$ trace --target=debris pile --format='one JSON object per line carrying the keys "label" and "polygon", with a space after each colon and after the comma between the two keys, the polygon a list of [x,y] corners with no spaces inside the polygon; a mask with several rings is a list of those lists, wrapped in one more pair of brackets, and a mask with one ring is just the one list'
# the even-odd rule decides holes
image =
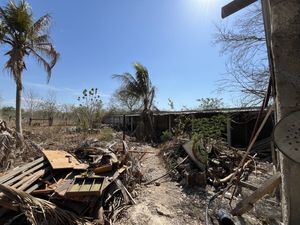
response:
{"label": "debris pile", "polygon": [[[195,149],[192,141],[173,139],[167,146],[163,146],[163,157],[171,166],[178,165],[174,171],[173,169],[173,177],[183,185],[192,186],[200,186],[204,187],[207,183],[219,188],[220,187],[224,187],[231,178],[237,169],[242,157],[242,153],[240,150],[226,146],[226,144],[220,144],[211,145],[210,148],[205,150],[206,154],[204,156],[198,153]],[[253,169],[254,158],[249,155],[248,160],[242,169],[245,176]],[[183,161],[188,156],[187,160]]]}
{"label": "debris pile", "polygon": [[0,171],[5,171],[14,167],[24,162],[26,162],[41,155],[41,148],[36,144],[32,141],[26,137],[22,140],[18,133],[8,127],[5,121],[0,120]]}
{"label": "debris pile", "polygon": [[4,224],[8,222],[12,225],[17,224],[53,224],[57,225],[78,224],[113,224],[120,212],[131,204],[136,204],[130,193],[136,182],[140,182],[142,177],[139,162],[128,149],[126,142],[117,143],[117,142],[110,143],[106,148],[101,147],[99,141],[92,139],[85,142],[73,152],[74,154],[64,151],[56,150],[42,150],[43,156],[36,159],[24,165],[15,168],[0,177],[0,224]]}

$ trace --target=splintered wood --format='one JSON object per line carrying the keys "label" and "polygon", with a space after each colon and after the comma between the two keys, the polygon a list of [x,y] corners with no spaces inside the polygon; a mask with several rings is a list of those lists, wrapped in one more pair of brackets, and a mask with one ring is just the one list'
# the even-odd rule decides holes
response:
{"label": "splintered wood", "polygon": [[69,153],[65,151],[57,150],[44,150],[43,153],[49,162],[53,170],[54,169],[87,169],[88,167],[88,165],[86,164],[80,163],[74,156]]}

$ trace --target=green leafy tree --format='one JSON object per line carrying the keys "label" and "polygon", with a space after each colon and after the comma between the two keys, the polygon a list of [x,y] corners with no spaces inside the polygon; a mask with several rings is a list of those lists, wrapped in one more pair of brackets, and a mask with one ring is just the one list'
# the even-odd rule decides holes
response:
{"label": "green leafy tree", "polygon": [[93,124],[97,118],[97,120],[100,120],[101,118],[102,101],[100,95],[97,88],[91,88],[90,90],[84,89],[82,93],[82,96],[77,99],[79,102],[79,118],[84,128],[88,127],[89,128],[93,128]]}
{"label": "green leafy tree", "polygon": [[51,17],[47,14],[34,21],[31,9],[29,5],[25,0],[21,0],[17,5],[14,1],[9,1],[5,7],[0,7],[0,44],[5,45],[8,50],[5,54],[9,58],[4,67],[10,72],[16,83],[16,131],[22,135],[21,114],[22,77],[22,73],[26,69],[25,58],[31,56],[36,59],[38,63],[44,67],[47,73],[47,80],[49,81],[52,69],[56,63],[59,57],[59,53],[55,49],[49,38],[49,27],[51,23]]}
{"label": "green leafy tree", "polygon": [[216,109],[224,107],[223,100],[222,98],[218,99],[220,98],[200,98],[202,99],[197,99],[197,100],[199,103],[199,109],[205,110]]}
{"label": "green leafy tree", "polygon": [[120,79],[122,83],[119,92],[123,95],[140,100],[142,105],[143,110],[141,114],[141,119],[136,131],[136,134],[138,138],[146,140],[151,140],[155,139],[155,135],[154,131],[152,114],[153,102],[155,95],[155,87],[152,85],[147,68],[142,65],[143,64],[138,63],[134,63],[135,75],[129,73],[125,73],[120,75],[113,75],[113,79],[114,78]]}

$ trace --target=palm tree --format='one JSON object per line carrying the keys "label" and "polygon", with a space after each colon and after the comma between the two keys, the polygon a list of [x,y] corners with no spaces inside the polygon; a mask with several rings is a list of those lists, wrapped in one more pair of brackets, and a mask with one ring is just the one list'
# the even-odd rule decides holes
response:
{"label": "palm tree", "polygon": [[54,48],[49,36],[49,30],[51,19],[48,13],[34,22],[31,9],[29,5],[25,0],[22,0],[17,4],[12,0],[4,7],[0,7],[0,44],[6,45],[8,51],[4,54],[8,56],[8,60],[5,65],[5,68],[9,71],[16,83],[16,130],[22,137],[21,112],[22,79],[22,72],[26,69],[25,58],[27,56],[31,56],[35,58],[39,64],[41,64],[45,69],[47,73],[47,81],[49,82],[51,76],[51,72],[59,57],[59,53]]}
{"label": "palm tree", "polygon": [[134,63],[135,77],[129,73],[125,73],[120,75],[113,75],[113,78],[117,78],[121,80],[122,83],[118,93],[123,96],[127,96],[129,98],[135,98],[141,101],[142,103],[143,110],[141,114],[141,120],[139,124],[138,129],[137,136],[142,133],[142,138],[146,140],[153,140],[155,137],[152,116],[152,112],[153,102],[155,95],[155,87],[153,86],[149,77],[148,71],[146,67],[139,63]]}

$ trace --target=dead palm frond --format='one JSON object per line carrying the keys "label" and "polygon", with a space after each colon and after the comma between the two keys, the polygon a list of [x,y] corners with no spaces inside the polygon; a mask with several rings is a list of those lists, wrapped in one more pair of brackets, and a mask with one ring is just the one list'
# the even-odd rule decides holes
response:
{"label": "dead palm frond", "polygon": [[84,219],[77,216],[71,212],[60,208],[48,201],[42,199],[36,198],[27,193],[0,184],[0,205],[5,208],[16,210],[21,212],[32,225],[92,225],[92,223]]}
{"label": "dead palm frond", "polygon": [[11,155],[12,149],[14,149],[15,143],[15,139],[13,135],[13,133],[7,126],[5,122],[0,120],[0,164],[1,168],[8,169],[11,165],[10,158],[12,158]]}

